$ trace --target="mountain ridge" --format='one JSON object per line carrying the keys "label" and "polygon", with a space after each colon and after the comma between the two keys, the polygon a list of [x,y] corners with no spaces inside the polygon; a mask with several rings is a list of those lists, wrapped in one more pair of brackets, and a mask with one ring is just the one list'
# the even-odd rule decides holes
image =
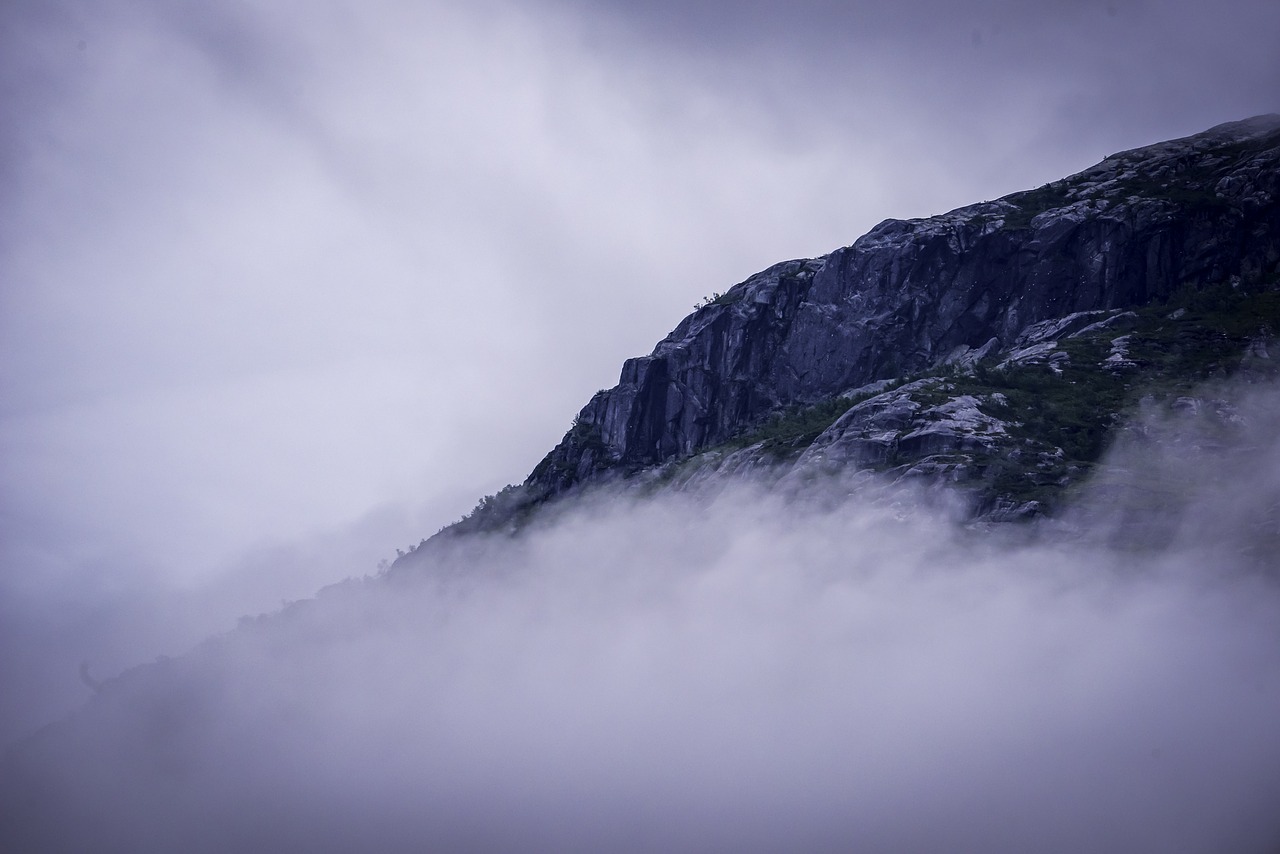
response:
{"label": "mountain ridge", "polygon": [[[884,220],[851,244],[819,257],[779,262],[701,303],[646,355],[625,360],[617,386],[597,392],[575,417],[573,426],[521,484],[488,498],[454,532],[500,527],[548,500],[610,480],[672,481],[671,470],[701,460],[725,471],[765,466],[759,447],[744,456],[743,439],[798,416],[823,429],[792,434],[786,461],[898,469],[962,482],[980,481],[971,511],[999,518],[1034,515],[1053,503],[1024,484],[1008,490],[1009,473],[991,471],[992,456],[1024,450],[988,440],[1024,425],[1026,419],[995,411],[1011,389],[991,381],[945,398],[937,387],[952,375],[1032,382],[1037,371],[1059,376],[1071,349],[1097,349],[1105,387],[1127,370],[1125,394],[1149,381],[1169,382],[1177,371],[1159,352],[1171,340],[1230,334],[1231,346],[1214,357],[1219,370],[1280,326],[1275,306],[1259,296],[1276,290],[1280,281],[1280,114],[1267,114],[1216,126],[1198,134],[1123,151],[1058,181],[926,218]],[[1097,460],[1118,410],[1094,413],[1101,423],[1063,465],[1045,461],[1072,453],[1060,442],[1021,435],[1033,465],[1053,469],[1055,488],[1065,486]],[[863,406],[860,430],[823,436],[853,403]],[[1116,333],[1138,333],[1139,360],[1128,358],[1126,340]],[[1116,406],[1133,402],[1111,387],[1097,396]],[[963,410],[968,420],[948,434],[944,426]],[[903,393],[888,387],[922,382]],[[725,450],[739,452],[725,469]]]}

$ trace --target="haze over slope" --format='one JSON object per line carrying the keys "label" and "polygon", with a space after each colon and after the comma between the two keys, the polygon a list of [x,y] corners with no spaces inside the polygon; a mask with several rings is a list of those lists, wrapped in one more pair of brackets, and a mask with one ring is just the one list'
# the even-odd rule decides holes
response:
{"label": "haze over slope", "polygon": [[193,0],[8,0],[0,5],[0,675],[0,742],[8,742],[82,701],[81,660],[100,678],[234,624],[236,614],[268,608],[378,563],[531,469],[594,390],[614,383],[622,359],[645,351],[698,299],[779,259],[829,251],[887,217],[924,216],[1061,177],[1112,152],[1280,108],[1280,56],[1274,49],[1280,5],[1249,0],[1105,0],[1036,4],[991,0],[873,4],[815,1],[582,3],[571,0],[252,0],[215,4]]}
{"label": "haze over slope", "polygon": [[[1115,158],[1114,177],[1054,184],[924,221],[883,223],[864,243],[963,262],[970,236],[1048,261],[1108,259],[1095,274],[1053,264],[957,307],[938,297],[936,269],[880,283],[896,304],[872,317],[839,314],[862,281],[801,260],[708,301],[660,350],[782,294],[814,296],[781,383],[708,407],[710,386],[632,362],[614,396],[582,413],[541,485],[578,491],[598,470],[633,476],[631,487],[518,506],[507,536],[439,537],[380,577],[341,584],[174,657],[95,681],[93,702],[11,751],[0,770],[5,847],[41,850],[527,849],[902,848],[1210,851],[1275,848],[1277,480],[1274,332],[1280,316],[1276,173],[1246,147],[1232,163],[1253,170],[1192,185]],[[30,683],[71,685],[89,636],[131,640],[107,651],[116,664],[204,630],[235,601],[259,601],[293,567],[307,579],[367,568],[343,537],[235,560],[252,598],[187,596],[188,611],[143,582],[163,550],[125,548],[144,517],[177,556],[172,577],[200,578],[255,536],[360,511],[384,484],[417,491],[425,456],[437,473],[496,469],[542,442],[513,429],[521,395],[538,390],[530,423],[561,426],[587,359],[544,346],[553,327],[591,352],[623,345],[602,281],[647,299],[649,281],[711,284],[709,253],[760,249],[722,223],[762,210],[771,240],[819,234],[786,210],[844,217],[860,180],[830,175],[876,174],[866,147],[818,144],[828,127],[732,109],[683,75],[700,63],[609,66],[579,42],[607,32],[505,6],[404,19],[440,25],[426,51],[413,28],[368,32],[330,6],[320,27],[246,3],[225,15],[157,4],[93,14],[86,5],[5,6],[35,47],[5,31],[4,70],[35,71],[26,107],[39,121],[6,124],[7,221],[21,225],[4,246],[5,320],[4,400],[6,571],[2,629],[5,731],[50,716]],[[1027,529],[967,530],[971,507],[941,484],[1015,470],[1060,491],[1056,519]],[[347,64],[317,75],[311,59],[351,40],[430,95],[372,99]],[[816,449],[836,470],[742,475],[770,454]],[[1067,239],[1122,210],[1110,236],[1163,235],[1176,251]],[[917,187],[961,186],[940,159],[900,157]],[[1085,480],[1104,445],[1088,426],[1137,414],[1118,449]],[[646,133],[671,106],[703,116],[702,133]],[[698,453],[743,463],[705,481],[674,470]],[[197,437],[262,434],[270,451],[224,444],[204,462]],[[212,136],[191,79],[244,135]],[[307,367],[302,340],[341,350],[335,371]],[[179,108],[179,121],[137,122],[132,100]],[[776,428],[793,431],[726,454],[742,427]],[[185,473],[204,473],[179,491],[209,512],[187,515],[166,499]],[[404,359],[460,369],[424,387]],[[1067,412],[1057,423],[1025,417],[1037,396]],[[497,116],[468,109],[497,90],[515,94]],[[1078,306],[1108,281],[1133,299]],[[956,111],[989,143],[996,135],[980,110]],[[1233,41],[1240,67],[1266,79],[1276,55],[1250,62]],[[168,160],[132,142],[169,131]],[[157,311],[121,310],[138,283]],[[443,180],[460,163],[498,182]],[[905,346],[873,353],[877,330],[893,330]],[[139,175],[143,210],[115,205]],[[366,297],[371,279],[400,282],[395,296]],[[1088,408],[1077,394],[1099,378],[1112,383]],[[573,81],[569,102],[546,97],[548,81]],[[386,475],[394,448],[419,461]],[[445,91],[426,84],[456,76],[475,85]],[[1198,378],[1229,374],[1235,382],[1190,389]],[[741,196],[743,174],[772,181]],[[1115,5],[1091,11],[1139,26]],[[708,215],[673,216],[672,198]],[[261,226],[298,223],[286,241]],[[269,175],[267,196],[238,192]],[[435,168],[414,167],[425,139]],[[999,31],[974,27],[972,49]],[[369,122],[371,102],[396,120]],[[253,299],[222,302],[232,284]],[[812,41],[782,40],[808,58]]]}
{"label": "haze over slope", "polygon": [[[943,497],[835,479],[784,497],[744,482],[714,494],[595,494],[544,516],[517,537],[476,536],[437,541],[416,565],[345,584],[204,644],[190,655],[133,671],[108,684],[87,708],[6,760],[4,832],[31,850],[680,850],[874,850],[1174,852],[1267,851],[1279,841],[1280,737],[1273,720],[1280,697],[1280,598],[1274,562],[1280,494],[1280,393],[1272,386],[1204,390],[1231,410],[1230,431],[1204,412],[1151,416],[1108,461],[1109,470],[1129,472],[1137,494],[1102,484],[1061,527],[975,532],[957,526]],[[1177,501],[1152,513],[1143,486],[1175,483]],[[1164,524],[1155,547],[1141,537],[1143,519]]]}

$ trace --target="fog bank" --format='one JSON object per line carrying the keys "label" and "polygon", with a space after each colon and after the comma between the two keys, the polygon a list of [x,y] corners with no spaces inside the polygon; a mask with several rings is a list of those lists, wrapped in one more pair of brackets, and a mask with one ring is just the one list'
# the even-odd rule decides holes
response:
{"label": "fog bank", "polygon": [[[747,483],[710,495],[594,495],[515,538],[473,537],[442,544],[380,578],[350,581],[200,646],[192,655],[123,674],[71,722],[47,730],[5,764],[6,833],[32,850],[905,851],[1271,851],[1280,839],[1274,806],[1280,793],[1280,598],[1271,543],[1280,493],[1280,446],[1274,434],[1277,395],[1219,401],[1227,417],[1207,421],[1205,412],[1153,413],[1131,429],[1077,513],[1055,528],[972,531],[955,524],[935,495],[848,489],[838,481],[786,498]],[[1168,486],[1167,519],[1180,520],[1152,543],[1136,520],[1135,488],[1152,482]]]}
{"label": "fog bank", "polygon": [[161,653],[175,655],[236,618],[365,570],[465,511],[477,496],[526,475],[596,390],[616,383],[622,360],[647,352],[698,301],[776,262],[846,246],[883,218],[925,216],[1058,179],[1115,152],[1280,108],[1280,4],[1248,0],[1021,4],[1000,0],[898,3],[542,0],[237,0],[6,0],[0,4],[0,686],[0,746],[73,709],[86,693],[75,673],[84,658],[98,679]]}

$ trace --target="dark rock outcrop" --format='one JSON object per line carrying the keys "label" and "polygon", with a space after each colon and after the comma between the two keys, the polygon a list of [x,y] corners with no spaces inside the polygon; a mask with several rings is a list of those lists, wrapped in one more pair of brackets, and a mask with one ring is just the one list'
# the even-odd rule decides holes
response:
{"label": "dark rock outcrop", "polygon": [[[1055,340],[1105,322],[1121,333],[1132,320],[1119,310],[1148,305],[1185,291],[1224,285],[1245,291],[1274,283],[1280,275],[1280,115],[1221,125],[1201,134],[1114,155],[1090,169],[1056,183],[926,219],[885,221],[851,245],[824,257],[780,263],[739,284],[684,319],[648,356],[626,361],[618,386],[598,393],[579,414],[572,429],[526,480],[530,496],[551,497],[583,483],[683,459],[741,434],[783,409],[815,403],[870,383],[952,366],[968,370],[993,353],[1009,360],[1054,359]],[[860,437],[845,440],[850,457],[868,461],[885,452],[869,421]],[[897,438],[895,447],[918,440],[920,454],[962,449],[938,430]],[[1124,341],[1112,334],[1117,370],[1126,363]],[[984,433],[975,428],[971,441],[986,448]]]}

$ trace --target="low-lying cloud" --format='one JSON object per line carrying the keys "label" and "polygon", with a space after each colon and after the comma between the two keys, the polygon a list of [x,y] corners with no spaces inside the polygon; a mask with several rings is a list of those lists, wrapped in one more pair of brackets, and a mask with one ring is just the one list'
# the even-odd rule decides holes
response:
{"label": "low-lying cloud", "polygon": [[[787,498],[747,483],[710,495],[595,495],[514,539],[475,537],[434,544],[381,577],[350,581],[200,646],[191,655],[121,675],[70,722],[47,730],[7,760],[7,831],[32,850],[905,851],[1271,851],[1280,839],[1274,807],[1280,792],[1280,601],[1274,556],[1280,449],[1273,427],[1280,399],[1273,391],[1140,421],[1108,462],[1112,480],[1095,485],[1076,516],[1040,530],[967,531],[921,494],[851,491],[836,482]],[[1142,484],[1162,484],[1168,500],[1144,505],[1181,522],[1153,542],[1134,497]]]}
{"label": "low-lying cloud", "polygon": [[[364,2],[7,0],[0,4],[0,686],[0,745],[75,704],[83,692],[74,672],[85,657],[99,677],[161,653],[176,654],[241,613],[311,593],[455,518],[474,498],[530,471],[593,392],[616,383],[622,359],[647,352],[696,301],[776,262],[845,246],[885,217],[923,216],[1060,178],[1113,152],[1278,108],[1280,6],[1251,0],[1030,4],[983,0],[882,5],[803,0],[784,3],[370,0]],[[387,504],[425,521],[361,532],[365,519]],[[264,574],[260,554],[278,546],[301,553]]]}

